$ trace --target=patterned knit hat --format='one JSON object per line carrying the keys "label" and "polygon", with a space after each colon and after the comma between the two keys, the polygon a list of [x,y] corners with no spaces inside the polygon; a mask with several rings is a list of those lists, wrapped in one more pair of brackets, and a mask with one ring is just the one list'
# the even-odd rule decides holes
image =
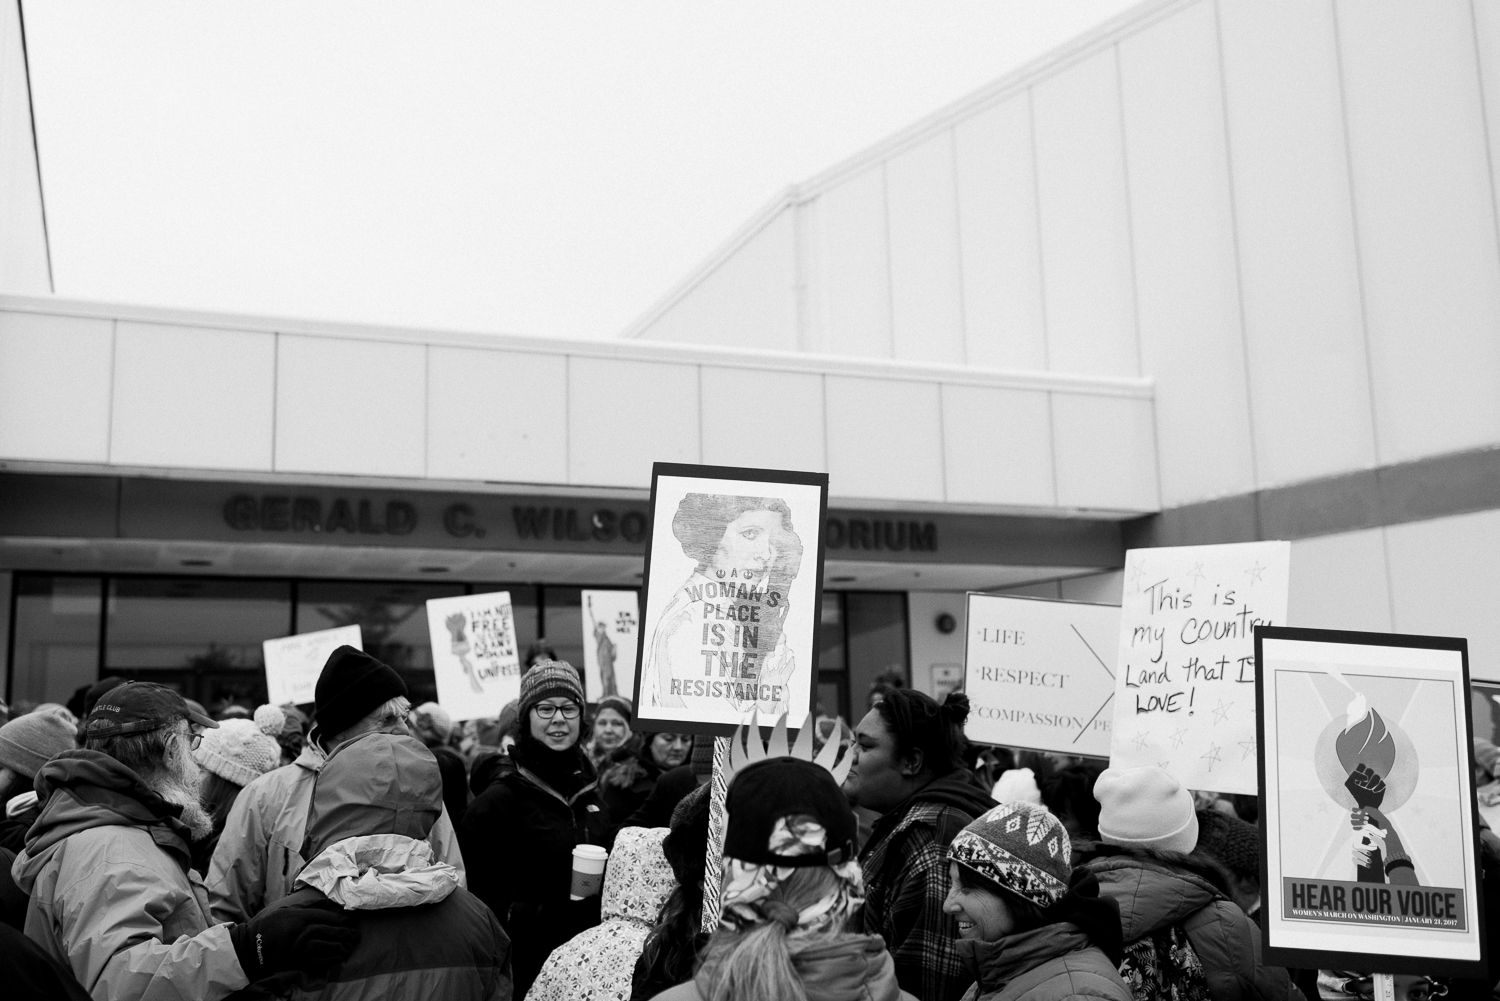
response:
{"label": "patterned knit hat", "polygon": [[949,858],[1043,909],[1053,904],[1067,892],[1072,871],[1070,839],[1062,824],[1042,806],[1008,801],[992,809],[963,829],[951,843]]}
{"label": "patterned knit hat", "polygon": [[533,707],[546,699],[560,696],[573,699],[581,708],[585,703],[582,685],[576,669],[566,661],[540,660],[522,675],[518,708],[520,718],[526,718]]}
{"label": "patterned knit hat", "polygon": [[[206,731],[199,746],[192,751],[194,759],[208,771],[242,787],[280,764],[281,748],[275,739],[250,719],[229,719],[221,722],[217,729]],[[275,722],[278,734],[284,717],[278,712],[274,716],[257,712],[256,717],[263,717],[267,723]]]}

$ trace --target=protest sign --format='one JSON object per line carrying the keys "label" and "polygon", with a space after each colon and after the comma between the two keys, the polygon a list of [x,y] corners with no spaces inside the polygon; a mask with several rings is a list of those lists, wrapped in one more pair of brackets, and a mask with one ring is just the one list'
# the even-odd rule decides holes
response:
{"label": "protest sign", "polygon": [[330,654],[340,646],[346,645],[362,650],[361,628],[357,624],[263,641],[263,651],[269,704],[281,705],[288,703],[306,704],[314,702],[316,683]]}
{"label": "protest sign", "polygon": [[972,707],[965,735],[978,742],[1047,751],[1103,757],[1109,756],[1112,713],[1107,708],[1115,696],[1114,660],[1118,650],[1120,609],[1116,606],[970,593],[967,601],[964,687]]}
{"label": "protest sign", "polygon": [[639,631],[639,610],[637,594],[632,590],[583,590],[582,595],[584,638],[585,693],[588,700],[595,703],[608,696],[632,697],[633,693]]}
{"label": "protest sign", "polygon": [[519,697],[521,671],[509,592],[497,592],[428,600],[426,606],[438,701],[455,721],[497,716],[506,703]]}
{"label": "protest sign", "polygon": [[1291,547],[1285,542],[1252,543],[1134,550],[1127,552],[1118,646],[1111,763],[1115,767],[1161,765],[1188,788],[1227,793],[1256,793],[1253,628],[1258,625],[1285,624]]}
{"label": "protest sign", "polygon": [[1482,975],[1486,956],[1473,780],[1466,640],[1263,626],[1255,631],[1265,949],[1267,963],[1304,968],[1472,977]]}
{"label": "protest sign", "polygon": [[820,616],[828,478],[826,474],[658,463],[653,466],[651,525],[642,590],[643,614],[635,686],[636,715],[641,728],[727,736],[756,709],[763,718],[803,718],[811,708],[818,650],[815,636]]}

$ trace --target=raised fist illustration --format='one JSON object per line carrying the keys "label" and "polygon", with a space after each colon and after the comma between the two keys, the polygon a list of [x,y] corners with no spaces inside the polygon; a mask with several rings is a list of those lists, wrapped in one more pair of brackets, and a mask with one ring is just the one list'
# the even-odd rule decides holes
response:
{"label": "raised fist illustration", "polygon": [[1382,776],[1364,764],[1360,764],[1345,782],[1345,786],[1362,809],[1379,808],[1383,800],[1387,786]]}

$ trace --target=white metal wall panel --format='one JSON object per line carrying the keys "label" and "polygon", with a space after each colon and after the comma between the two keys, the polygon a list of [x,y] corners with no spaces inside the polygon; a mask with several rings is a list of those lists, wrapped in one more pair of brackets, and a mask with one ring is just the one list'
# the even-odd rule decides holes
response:
{"label": "white metal wall panel", "polygon": [[33,140],[29,89],[24,61],[17,0],[8,0],[0,5],[0,162],[6,166],[0,173],[0,288],[14,293],[51,294],[42,198]]}
{"label": "white metal wall panel", "polygon": [[946,130],[886,161],[890,242],[891,304],[894,357],[900,360],[960,364],[965,361],[958,225],[952,135]]}
{"label": "white metal wall panel", "polygon": [[1374,437],[1333,12],[1330,4],[1267,3],[1262,0],[1219,0],[1224,71],[1258,485],[1265,488],[1372,466],[1375,462]]}
{"label": "white metal wall panel", "polygon": [[111,408],[113,321],[15,312],[0,312],[0,458],[102,463],[108,461]]}
{"label": "white metal wall panel", "polygon": [[1151,400],[1055,392],[1051,394],[1058,504],[1064,507],[1106,510],[1152,511],[1160,508]]}
{"label": "white metal wall panel", "polygon": [[[698,369],[694,365],[579,357],[569,358],[567,405],[569,449],[568,482],[575,485],[649,487],[653,461],[700,463],[700,410]],[[718,405],[717,419],[743,422],[758,411],[753,401],[733,401]]]}
{"label": "white metal wall panel", "polygon": [[955,127],[956,164],[967,362],[976,367],[1042,370],[1048,369],[1029,94],[1021,94],[966,119]]}
{"label": "white metal wall panel", "polygon": [[646,328],[641,336],[655,340],[757,348],[767,350],[797,350],[795,250],[791,210],[782,210],[748,241],[733,252],[716,269]]}
{"label": "white metal wall panel", "polygon": [[1500,150],[1500,5],[1480,0],[1472,3],[1475,26],[1480,78],[1483,94],[1490,162],[1492,191],[1500,196],[1500,157],[1495,156]]}
{"label": "white metal wall panel", "polygon": [[878,497],[910,501],[943,501],[943,433],[938,384],[929,382],[838,376],[825,378],[828,461],[831,497],[842,498]]}
{"label": "white metal wall panel", "polygon": [[1375,529],[1292,541],[1287,624],[1299,627],[1392,632],[1390,579],[1385,552],[1384,529]]}
{"label": "white metal wall panel", "polygon": [[1056,503],[1053,472],[1051,422],[1046,392],[945,384],[942,394],[947,501],[958,503],[1004,504],[1024,506],[1050,506]]}
{"label": "white metal wall panel", "polygon": [[1500,681],[1500,618],[1495,611],[1500,605],[1500,574],[1496,573],[1495,554],[1500,552],[1500,510],[1387,527],[1386,532],[1396,630],[1408,633],[1468,637],[1472,676]]}
{"label": "white metal wall panel", "polygon": [[1383,463],[1500,442],[1500,260],[1470,5],[1361,2],[1336,4],[1346,98],[1358,234],[1374,384],[1378,458]]}
{"label": "white metal wall panel", "polygon": [[815,352],[885,358],[892,356],[884,169],[879,165],[828,190],[808,206],[807,219],[816,234],[814,282],[814,328],[808,340]]}
{"label": "white metal wall panel", "polygon": [[425,473],[426,345],[284,334],[279,336],[277,366],[276,467],[277,471],[421,477]]}
{"label": "white metal wall panel", "polygon": [[567,398],[566,357],[556,354],[526,353],[434,346],[428,352],[427,473],[429,477],[527,483],[567,483],[567,414],[560,402]]}
{"label": "white metal wall panel", "polygon": [[1122,41],[1119,47],[1142,363],[1157,381],[1156,411],[1163,505],[1170,507],[1207,498],[1250,491],[1255,488],[1244,342],[1240,319],[1233,225],[1214,5],[1201,2]]}
{"label": "white metal wall panel", "polygon": [[110,461],[119,464],[268,471],[273,468],[276,338],[273,333],[210,329],[119,321],[116,328]]}
{"label": "white metal wall panel", "polygon": [[705,366],[701,367],[702,434],[703,462],[707,464],[826,471],[823,419],[824,409],[822,376],[810,373],[779,372],[770,370]]}
{"label": "white metal wall panel", "polygon": [[1124,159],[1121,128],[1116,52],[1111,48],[1038,83],[1034,89],[1036,149],[1048,349],[1051,370],[1077,374],[1137,375],[1139,366]]}

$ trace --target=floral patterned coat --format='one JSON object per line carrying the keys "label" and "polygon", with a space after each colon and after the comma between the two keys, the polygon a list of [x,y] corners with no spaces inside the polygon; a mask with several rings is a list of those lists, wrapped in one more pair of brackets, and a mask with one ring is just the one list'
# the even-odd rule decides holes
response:
{"label": "floral patterned coat", "polygon": [[676,883],[661,846],[668,828],[629,828],[620,830],[606,867],[601,906],[603,922],[581,933],[552,952],[526,996],[526,1001],[628,1001],[632,992],[632,975],[650,929],[654,926],[661,907]]}

